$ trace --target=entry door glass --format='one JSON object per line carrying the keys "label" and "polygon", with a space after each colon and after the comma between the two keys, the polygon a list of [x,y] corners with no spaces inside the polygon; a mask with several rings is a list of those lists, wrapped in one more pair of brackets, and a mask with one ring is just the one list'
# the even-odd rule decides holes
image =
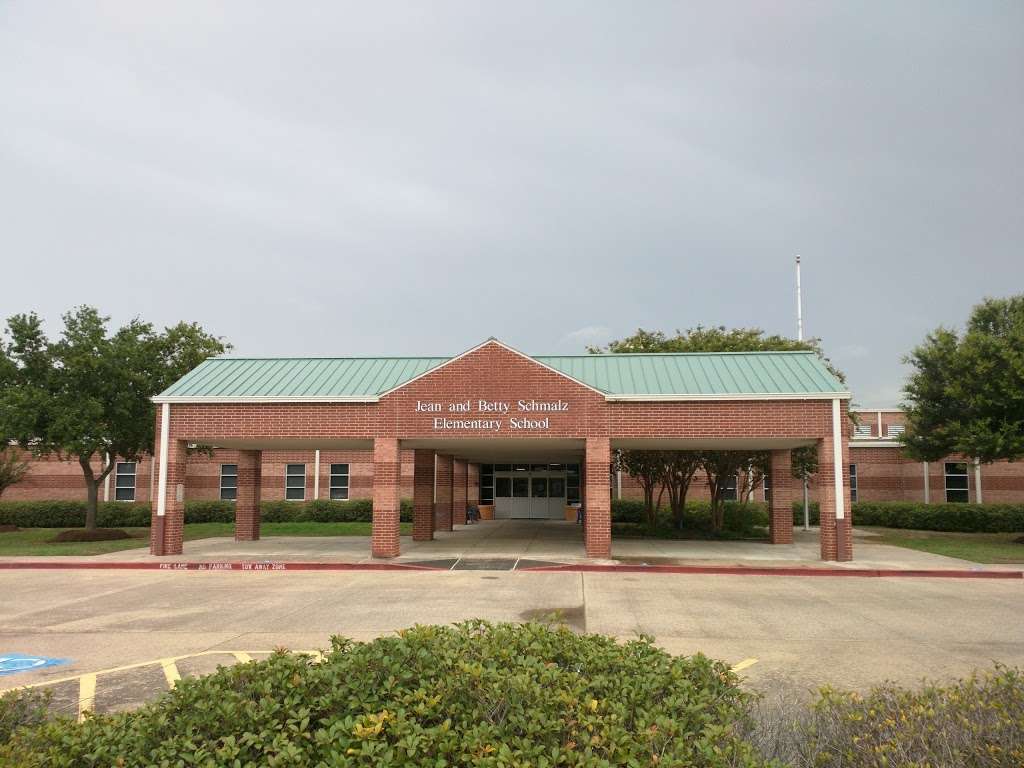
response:
{"label": "entry door glass", "polygon": [[512,496],[515,498],[527,498],[529,495],[529,478],[525,477],[512,477]]}
{"label": "entry door glass", "polygon": [[549,497],[565,500],[566,481],[564,477],[552,477],[549,481]]}
{"label": "entry door glass", "polygon": [[544,477],[532,477],[531,497],[536,498],[547,498],[548,494],[548,478]]}
{"label": "entry door glass", "polygon": [[495,497],[500,498],[506,498],[511,497],[511,479],[508,477],[497,477],[495,483]]}

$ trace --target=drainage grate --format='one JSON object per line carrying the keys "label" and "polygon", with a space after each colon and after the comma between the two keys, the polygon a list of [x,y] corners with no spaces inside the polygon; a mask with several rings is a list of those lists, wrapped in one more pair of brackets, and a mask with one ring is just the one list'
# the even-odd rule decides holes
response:
{"label": "drainage grate", "polygon": [[508,559],[460,559],[451,570],[511,571],[518,560],[514,558]]}

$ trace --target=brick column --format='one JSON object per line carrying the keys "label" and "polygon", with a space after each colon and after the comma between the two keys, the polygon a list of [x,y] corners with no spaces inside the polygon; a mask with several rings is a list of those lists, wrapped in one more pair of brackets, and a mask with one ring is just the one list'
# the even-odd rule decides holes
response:
{"label": "brick column", "polygon": [[466,461],[453,459],[452,464],[452,523],[458,525],[466,525],[466,511],[468,496],[468,488],[467,465]]}
{"label": "brick column", "polygon": [[435,531],[452,531],[453,517],[452,513],[453,489],[453,476],[452,457],[437,454],[437,464],[435,496]]}
{"label": "brick column", "polygon": [[467,506],[478,506],[480,502],[480,465],[475,463],[469,463],[467,466]]}
{"label": "brick column", "polygon": [[434,484],[434,452],[429,450],[415,450],[413,462],[413,503],[414,507],[413,534],[413,541],[428,541],[434,539],[434,508],[433,504]]}
{"label": "brick column", "polygon": [[797,480],[792,477],[791,470],[792,465],[791,450],[772,450],[770,456],[770,490],[769,535],[772,544],[789,544],[793,542],[793,515],[792,504],[795,497]]}
{"label": "brick column", "polygon": [[[186,471],[186,444],[182,441],[170,439],[168,443],[166,492],[165,499],[165,515],[159,516],[159,482],[157,488],[157,498],[152,504],[152,516],[150,542],[151,554],[159,556],[170,555],[180,555],[183,549],[184,495]],[[160,446],[160,438],[158,433],[156,445]],[[159,462],[164,461],[164,456],[159,456]]]}
{"label": "brick column", "polygon": [[373,484],[372,544],[372,556],[380,558],[397,557],[400,553],[399,530],[400,506],[400,457],[398,440],[394,438],[378,438],[374,439],[373,454],[374,469]]}
{"label": "brick column", "polygon": [[587,557],[607,559],[611,557],[611,502],[609,490],[609,470],[611,458],[609,437],[586,438],[585,476],[586,492],[584,540]]}
{"label": "brick column", "polygon": [[235,541],[252,541],[260,539],[260,513],[262,452],[257,450],[239,450],[237,464],[238,469],[235,520]]}
{"label": "brick column", "polygon": [[[849,480],[849,451],[846,426],[840,422],[841,435],[838,444],[840,458],[844,517],[840,520],[836,519],[837,498],[835,482],[835,471],[834,458],[836,454],[835,440],[831,435],[827,436],[818,443],[818,473],[820,516],[820,536],[821,560],[848,561],[853,560],[852,545],[852,523]],[[841,420],[846,420],[846,405],[842,403],[837,417]]]}

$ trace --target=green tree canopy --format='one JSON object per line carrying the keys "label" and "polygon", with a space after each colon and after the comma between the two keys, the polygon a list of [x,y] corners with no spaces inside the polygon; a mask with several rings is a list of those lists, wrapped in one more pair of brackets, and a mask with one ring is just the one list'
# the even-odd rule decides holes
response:
{"label": "green tree canopy", "polygon": [[987,299],[974,308],[963,333],[941,327],[932,332],[904,360],[915,368],[904,387],[907,429],[902,438],[907,454],[920,461],[934,461],[953,453],[962,453],[986,463],[1002,460],[1016,460],[1024,457],[1024,294],[1004,299]]}
{"label": "green tree canopy", "polygon": [[[67,459],[78,459],[87,485],[86,528],[95,528],[98,484],[111,472],[116,457],[135,461],[153,449],[156,410],[150,398],[209,356],[223,353],[231,346],[194,324],[180,323],[158,334],[150,324],[135,319],[112,333],[108,331],[109,319],[90,306],[81,306],[63,316],[64,328],[59,340],[49,340],[36,313],[16,315],[9,319],[0,357],[0,435],[8,436],[36,455],[54,454]],[[98,472],[92,464],[95,458],[101,462]]]}

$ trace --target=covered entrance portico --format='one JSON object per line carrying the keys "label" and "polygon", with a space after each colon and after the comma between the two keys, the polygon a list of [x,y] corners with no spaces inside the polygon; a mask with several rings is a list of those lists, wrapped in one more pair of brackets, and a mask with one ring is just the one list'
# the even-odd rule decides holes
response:
{"label": "covered entrance portico", "polygon": [[[158,482],[151,543],[153,554],[181,553],[186,446],[191,443],[239,449],[236,539],[259,537],[259,451],[270,448],[341,448],[373,451],[373,557],[394,558],[401,553],[399,530],[401,492],[400,451],[413,450],[413,540],[425,541],[465,523],[467,506],[480,502],[481,489],[488,487],[505,519],[554,520],[557,508],[569,504],[574,486],[585,511],[582,540],[586,557],[604,559],[611,557],[611,462],[613,449],[757,447],[771,452],[771,541],[792,542],[792,503],[797,488],[790,472],[790,451],[801,444],[818,446],[822,560],[852,559],[849,510],[847,393],[813,353],[602,355],[532,358],[492,339],[453,359],[357,358],[264,361],[211,358],[155,399],[159,405],[157,437]],[[481,483],[480,465],[504,468],[491,470],[490,485]]]}

